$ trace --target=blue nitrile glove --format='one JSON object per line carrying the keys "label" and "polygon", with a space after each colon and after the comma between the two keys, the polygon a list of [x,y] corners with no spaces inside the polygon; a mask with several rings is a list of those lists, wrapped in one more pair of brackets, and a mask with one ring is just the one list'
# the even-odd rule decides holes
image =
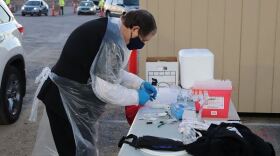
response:
{"label": "blue nitrile glove", "polygon": [[157,95],[157,91],[155,87],[148,82],[146,81],[144,82],[143,82],[141,86],[143,86],[147,93],[150,94],[151,98],[150,100],[155,100]]}
{"label": "blue nitrile glove", "polygon": [[184,106],[180,104],[174,104],[172,105],[171,106],[171,114],[178,120],[182,120],[183,115],[184,111]]}
{"label": "blue nitrile glove", "polygon": [[145,103],[149,100],[150,100],[151,97],[150,96],[146,91],[145,89],[141,87],[142,88],[138,89],[139,104],[140,105],[142,106],[146,104]]}

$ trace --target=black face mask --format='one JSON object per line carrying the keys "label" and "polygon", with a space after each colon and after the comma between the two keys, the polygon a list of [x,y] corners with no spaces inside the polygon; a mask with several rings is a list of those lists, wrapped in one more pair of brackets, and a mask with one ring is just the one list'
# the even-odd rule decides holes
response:
{"label": "black face mask", "polygon": [[139,36],[134,38],[130,38],[129,44],[127,44],[127,48],[130,50],[138,49],[142,49],[144,47],[145,43],[143,43],[139,37]]}

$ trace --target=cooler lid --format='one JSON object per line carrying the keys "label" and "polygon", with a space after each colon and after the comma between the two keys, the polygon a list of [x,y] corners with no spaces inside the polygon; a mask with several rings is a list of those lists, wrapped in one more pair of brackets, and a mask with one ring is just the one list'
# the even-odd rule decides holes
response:
{"label": "cooler lid", "polygon": [[213,53],[208,49],[181,49],[179,52],[179,57],[196,57],[200,56],[199,57],[203,56],[208,57],[214,57]]}

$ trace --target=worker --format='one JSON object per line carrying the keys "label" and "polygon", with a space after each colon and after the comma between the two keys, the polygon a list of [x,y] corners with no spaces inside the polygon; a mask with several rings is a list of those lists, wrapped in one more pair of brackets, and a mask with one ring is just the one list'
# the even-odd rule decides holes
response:
{"label": "worker", "polygon": [[73,31],[66,42],[59,59],[52,69],[47,79],[44,83],[37,97],[45,104],[50,125],[57,151],[60,156],[93,156],[98,155],[98,150],[96,146],[96,123],[101,114],[105,111],[105,103],[123,106],[133,105],[136,103],[143,106],[150,100],[154,100],[157,95],[157,90],[149,83],[143,80],[137,76],[126,71],[125,68],[129,58],[130,50],[137,49],[142,49],[145,44],[156,34],[157,28],[154,18],[147,10],[134,10],[127,13],[120,18],[108,18],[106,17],[93,20],[81,25]]}
{"label": "worker", "polygon": [[79,2],[79,0],[73,0],[74,14],[76,14],[77,9]]}
{"label": "worker", "polygon": [[99,13],[100,17],[104,17],[104,9],[105,1],[104,0],[100,0],[98,5],[100,9],[100,15]]}
{"label": "worker", "polygon": [[65,1],[63,0],[59,0],[60,12],[62,16],[64,15],[64,11]]}

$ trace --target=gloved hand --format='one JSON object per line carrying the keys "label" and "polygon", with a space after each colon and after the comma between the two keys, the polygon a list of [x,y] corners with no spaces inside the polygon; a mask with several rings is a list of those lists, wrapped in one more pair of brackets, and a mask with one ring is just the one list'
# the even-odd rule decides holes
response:
{"label": "gloved hand", "polygon": [[141,87],[138,91],[139,103],[139,105],[143,106],[143,104],[144,106],[146,102],[151,98],[149,94],[147,93],[145,89]]}
{"label": "gloved hand", "polygon": [[155,87],[148,82],[146,81],[144,82],[143,82],[141,86],[146,90],[146,92],[150,95],[151,99],[150,98],[151,101],[156,99],[157,93],[157,91]]}
{"label": "gloved hand", "polygon": [[184,106],[180,104],[174,104],[172,105],[171,106],[171,114],[178,120],[182,120],[183,115],[184,111]]}

